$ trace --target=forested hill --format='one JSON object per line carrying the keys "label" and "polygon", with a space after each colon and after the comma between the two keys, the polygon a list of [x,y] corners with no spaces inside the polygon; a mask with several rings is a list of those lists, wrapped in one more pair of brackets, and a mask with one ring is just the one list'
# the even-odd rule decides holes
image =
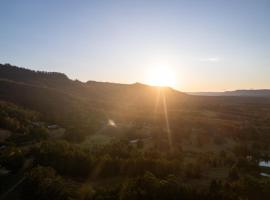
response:
{"label": "forested hill", "polygon": [[9,64],[0,64],[0,78],[2,79],[6,79],[23,82],[32,83],[38,83],[43,84],[48,82],[49,81],[57,81],[59,82],[68,81],[68,77],[65,74],[57,72],[53,72],[37,71],[32,70],[24,68],[20,68]]}
{"label": "forested hill", "polygon": [[[157,99],[160,94],[160,90],[155,87],[153,87],[137,83],[135,84],[127,84],[105,83],[90,81],[86,83],[69,79],[65,74],[54,72],[45,72],[35,71],[6,64],[0,64],[0,100],[10,101],[14,103],[37,111],[43,114],[47,120],[53,121],[67,128],[73,129],[76,128],[78,134],[82,128],[82,132],[92,131],[102,123],[106,118],[111,117],[125,119],[139,115],[147,116],[151,114],[157,104]],[[162,88],[163,93],[166,94],[168,106],[177,105],[187,97],[188,95],[169,88]]]}
{"label": "forested hill", "polygon": [[[93,100],[119,100],[123,98],[129,98],[134,99],[134,96],[140,97],[151,96],[151,93],[156,92],[156,88],[146,85],[138,83],[132,84],[124,84],[103,82],[89,81],[85,83],[75,80],[75,81],[68,78],[65,74],[57,72],[51,72],[35,71],[6,64],[0,64],[0,79],[12,81],[22,83],[39,87],[55,89],[62,92],[75,96],[79,98],[87,98]],[[184,96],[185,94],[170,88],[164,88],[167,92],[176,97]]]}

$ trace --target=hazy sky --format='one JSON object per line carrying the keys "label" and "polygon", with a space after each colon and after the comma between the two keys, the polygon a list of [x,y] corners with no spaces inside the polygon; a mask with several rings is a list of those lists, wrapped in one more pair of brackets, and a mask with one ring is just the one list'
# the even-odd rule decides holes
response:
{"label": "hazy sky", "polygon": [[162,66],[169,67],[174,73],[177,79],[176,88],[183,91],[215,91],[248,88],[270,88],[270,0],[182,0],[152,0],[98,0],[94,1],[70,0],[0,0],[0,7],[0,62],[12,64],[37,70],[56,71],[64,72],[73,79],[121,82],[123,83],[146,82],[145,73],[147,69]]}

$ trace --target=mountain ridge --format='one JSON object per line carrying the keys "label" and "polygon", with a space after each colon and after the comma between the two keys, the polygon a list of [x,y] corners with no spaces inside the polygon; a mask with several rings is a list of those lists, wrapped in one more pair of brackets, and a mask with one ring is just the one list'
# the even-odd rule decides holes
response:
{"label": "mountain ridge", "polygon": [[237,90],[230,91],[218,92],[189,92],[188,94],[192,95],[203,96],[239,96],[256,97],[270,97],[270,89],[239,89]]}

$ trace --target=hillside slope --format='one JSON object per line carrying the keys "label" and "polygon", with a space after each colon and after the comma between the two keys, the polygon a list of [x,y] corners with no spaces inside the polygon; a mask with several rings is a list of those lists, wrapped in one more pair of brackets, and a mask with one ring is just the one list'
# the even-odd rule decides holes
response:
{"label": "hillside slope", "polygon": [[41,112],[46,118],[61,124],[67,127],[92,131],[107,119],[112,117],[124,120],[140,115],[144,116],[149,115],[155,110],[157,106],[162,106],[163,102],[159,100],[166,96],[166,103],[168,107],[178,107],[182,101],[188,100],[188,95],[169,88],[162,88],[154,87],[138,83],[132,84],[125,84],[109,83],[90,81],[86,83],[69,79],[65,74],[54,72],[40,72],[9,65],[10,64],[0,65],[0,99],[12,102],[29,108]]}

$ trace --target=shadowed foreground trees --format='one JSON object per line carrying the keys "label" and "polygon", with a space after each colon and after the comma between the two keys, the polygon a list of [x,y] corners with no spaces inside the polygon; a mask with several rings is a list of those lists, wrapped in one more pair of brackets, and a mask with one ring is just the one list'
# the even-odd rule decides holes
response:
{"label": "shadowed foreground trees", "polygon": [[63,179],[58,175],[57,174],[53,168],[48,167],[44,167],[38,166],[30,171],[27,175],[23,188],[23,194],[22,192],[23,199],[28,200],[37,200],[35,199],[44,200],[72,200],[75,195],[75,191],[76,191],[74,186],[66,180]]}

